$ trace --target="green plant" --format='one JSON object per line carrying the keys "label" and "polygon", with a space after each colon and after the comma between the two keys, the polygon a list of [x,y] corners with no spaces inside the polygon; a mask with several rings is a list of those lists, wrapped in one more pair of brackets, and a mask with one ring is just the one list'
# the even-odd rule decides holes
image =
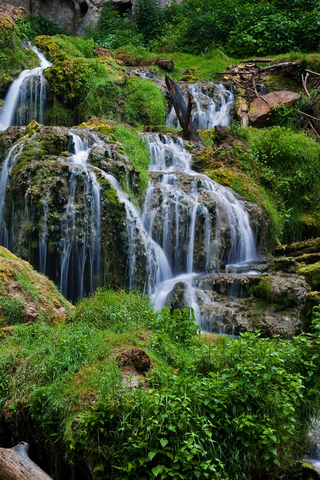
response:
{"label": "green plant", "polygon": [[[0,305],[2,306],[6,320],[6,325],[14,325],[22,323],[25,313],[25,302],[23,298],[19,296],[15,296],[8,298],[4,296],[0,296]],[[0,390],[1,388],[1,382],[0,384]]]}

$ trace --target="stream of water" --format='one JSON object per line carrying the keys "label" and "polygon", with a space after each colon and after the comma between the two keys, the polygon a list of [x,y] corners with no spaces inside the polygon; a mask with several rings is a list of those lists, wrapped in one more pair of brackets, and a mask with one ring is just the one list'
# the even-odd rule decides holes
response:
{"label": "stream of water", "polygon": [[6,95],[0,118],[0,131],[6,130],[10,125],[22,126],[27,125],[34,119],[43,125],[46,96],[46,82],[43,73],[44,70],[52,65],[36,47],[30,44],[27,47],[35,52],[38,57],[41,65],[31,70],[26,70],[22,71],[18,78],[12,83]]}

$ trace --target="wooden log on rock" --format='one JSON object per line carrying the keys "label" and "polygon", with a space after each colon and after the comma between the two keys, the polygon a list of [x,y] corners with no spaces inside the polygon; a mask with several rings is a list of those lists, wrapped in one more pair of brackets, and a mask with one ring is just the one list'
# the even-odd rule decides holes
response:
{"label": "wooden log on rock", "polygon": [[25,442],[21,442],[13,448],[0,448],[0,480],[52,480],[52,478],[48,475],[28,457],[29,444]]}
{"label": "wooden log on rock", "polygon": [[174,62],[165,58],[161,57],[160,57],[156,59],[155,64],[156,65],[165,70],[170,72],[173,71],[174,67]]}
{"label": "wooden log on rock", "polygon": [[193,98],[190,92],[188,92],[188,107],[187,107],[182,93],[177,83],[170,78],[171,77],[165,76],[165,82],[171,97],[176,114],[183,129],[183,135],[185,139],[194,141],[202,145],[202,143],[194,123],[191,118],[192,102]]}

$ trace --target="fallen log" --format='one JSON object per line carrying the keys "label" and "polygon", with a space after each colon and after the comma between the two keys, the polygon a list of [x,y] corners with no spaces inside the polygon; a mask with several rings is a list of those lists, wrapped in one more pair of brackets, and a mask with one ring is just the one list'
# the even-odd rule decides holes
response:
{"label": "fallen log", "polygon": [[165,76],[165,82],[171,97],[175,111],[177,115],[179,122],[183,129],[183,135],[185,139],[194,141],[200,144],[202,144],[201,140],[199,136],[196,128],[191,118],[192,102],[193,98],[190,92],[188,92],[188,107],[187,107],[182,93],[177,83],[167,76]]}
{"label": "fallen log", "polygon": [[29,445],[25,442],[21,442],[13,448],[0,448],[0,480],[52,480],[52,478],[48,475],[37,465],[29,458],[28,453]]}
{"label": "fallen log", "polygon": [[293,66],[298,66],[298,63],[296,62],[283,62],[285,63],[280,63],[264,67],[258,67],[260,72],[276,70],[280,68],[285,68]]}
{"label": "fallen log", "polygon": [[173,71],[174,67],[174,62],[165,58],[161,57],[160,57],[156,59],[155,64],[156,65],[165,70],[171,72],[169,71]]}

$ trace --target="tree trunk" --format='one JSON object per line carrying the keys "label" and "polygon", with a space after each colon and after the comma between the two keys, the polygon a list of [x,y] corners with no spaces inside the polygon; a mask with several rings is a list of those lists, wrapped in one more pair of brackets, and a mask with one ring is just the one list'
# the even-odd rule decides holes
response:
{"label": "tree trunk", "polygon": [[28,453],[29,445],[25,442],[21,442],[13,448],[0,448],[0,480],[52,480],[52,478],[48,475],[29,458]]}
{"label": "tree trunk", "polygon": [[199,136],[196,128],[191,118],[191,114],[192,102],[193,98],[190,92],[188,92],[188,109],[187,107],[182,93],[177,83],[167,76],[165,78],[165,82],[171,97],[173,104],[175,110],[180,123],[183,129],[183,135],[185,139],[190,140],[202,144],[201,140]]}

